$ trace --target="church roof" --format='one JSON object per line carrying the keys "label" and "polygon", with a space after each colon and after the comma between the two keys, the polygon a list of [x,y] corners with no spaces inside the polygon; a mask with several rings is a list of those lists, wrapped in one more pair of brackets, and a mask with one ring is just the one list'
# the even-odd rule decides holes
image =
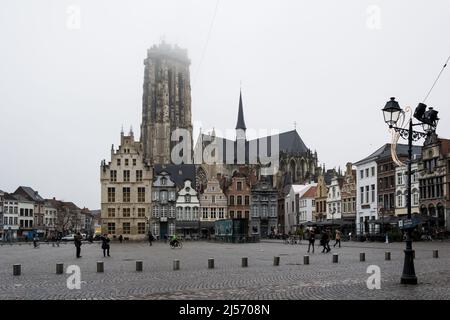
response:
{"label": "church roof", "polygon": [[[250,147],[256,146],[257,154],[269,157],[272,155],[272,145],[278,139],[278,144],[279,152],[282,152],[296,154],[302,154],[307,153],[308,149],[295,129],[291,131],[285,132],[278,134],[246,141],[245,142],[245,162],[249,163],[249,153]],[[219,137],[215,137],[207,134],[202,134],[203,148],[211,143],[215,140],[218,145],[219,153],[220,153],[219,158],[223,163],[227,163],[227,150],[232,149],[234,153],[234,162],[237,163],[237,154],[238,146],[237,141],[235,141]],[[260,145],[262,149],[260,152]]]}

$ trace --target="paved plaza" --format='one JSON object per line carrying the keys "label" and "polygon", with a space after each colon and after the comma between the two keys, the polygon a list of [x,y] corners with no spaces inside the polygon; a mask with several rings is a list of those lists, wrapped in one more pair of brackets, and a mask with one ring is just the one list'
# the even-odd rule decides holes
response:
{"label": "paved plaza", "polygon": [[[343,247],[334,249],[329,254],[322,254],[320,248],[316,247],[316,252],[310,255],[310,265],[303,265],[303,258],[307,250],[306,242],[299,245],[288,245],[279,240],[250,244],[227,244],[196,241],[184,243],[183,249],[170,249],[168,244],[155,242],[151,248],[147,243],[111,243],[111,258],[104,258],[99,243],[82,245],[82,258],[76,260],[74,243],[63,244],[59,247],[43,244],[36,249],[28,244],[0,246],[0,299],[238,299],[437,299],[450,299],[450,242],[424,242],[412,243],[416,252],[415,267],[419,282],[417,286],[399,285],[403,264],[404,243],[377,243],[343,242]],[[70,265],[78,265],[81,270],[81,289],[68,289],[66,284],[69,274],[55,274],[55,265],[59,262],[64,263],[64,270]],[[378,265],[381,270],[381,289],[368,290],[366,283],[369,276],[366,268],[371,265]],[[22,264],[22,275],[13,277],[13,264]],[[104,261],[104,273],[97,273],[96,261]],[[136,260],[143,260],[143,272],[136,272]],[[241,257],[248,257],[248,268],[241,268]],[[208,269],[208,258],[215,258],[215,269]],[[173,271],[173,259],[180,260],[180,270]],[[366,252],[366,262],[359,262],[359,252]],[[339,253],[339,263],[332,263],[332,253]],[[280,256],[280,266],[273,266],[273,256]],[[385,251],[391,251],[391,261],[385,261]],[[433,259],[433,249],[439,250],[439,259]]]}

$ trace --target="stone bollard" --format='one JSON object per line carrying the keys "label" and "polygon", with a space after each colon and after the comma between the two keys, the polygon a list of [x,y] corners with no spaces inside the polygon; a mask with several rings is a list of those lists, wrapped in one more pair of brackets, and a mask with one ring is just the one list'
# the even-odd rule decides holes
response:
{"label": "stone bollard", "polygon": [[273,261],[273,265],[275,266],[279,266],[280,262],[280,258],[279,256],[275,256]]}
{"label": "stone bollard", "polygon": [[385,252],[385,260],[388,260],[386,261],[391,260],[391,252]]}
{"label": "stone bollard", "polygon": [[179,270],[180,268],[180,261],[178,260],[174,260],[173,263],[173,270]]}
{"label": "stone bollard", "polygon": [[365,260],[365,253],[360,253],[360,262],[364,262]]}
{"label": "stone bollard", "polygon": [[208,269],[214,269],[214,260],[215,259],[212,258],[208,259]]}
{"label": "stone bollard", "polygon": [[63,274],[64,272],[64,264],[62,263],[57,263],[56,266],[56,274]]}
{"label": "stone bollard", "polygon": [[20,264],[17,264],[13,265],[13,274],[14,276],[18,276],[21,275],[21,266]]}
{"label": "stone bollard", "polygon": [[332,262],[334,263],[338,263],[338,254],[333,254]]}
{"label": "stone bollard", "polygon": [[439,250],[433,250],[433,258],[439,258],[438,251]]}
{"label": "stone bollard", "polygon": [[104,272],[104,262],[98,261],[97,264],[97,272],[100,273]]}
{"label": "stone bollard", "polygon": [[247,257],[243,257],[242,260],[241,264],[243,268],[244,267],[248,267],[248,259]]}
{"label": "stone bollard", "polygon": [[303,258],[304,265],[309,265],[309,255],[305,255]]}
{"label": "stone bollard", "polygon": [[139,272],[143,271],[143,261],[136,261],[136,271],[140,271]]}

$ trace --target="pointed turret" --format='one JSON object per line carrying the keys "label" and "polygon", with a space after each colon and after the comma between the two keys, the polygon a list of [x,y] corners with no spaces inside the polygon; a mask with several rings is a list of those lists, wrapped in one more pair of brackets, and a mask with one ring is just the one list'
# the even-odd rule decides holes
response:
{"label": "pointed turret", "polygon": [[246,131],[246,127],[244,117],[243,108],[242,97],[242,93],[240,90],[239,107],[238,112],[238,116],[236,128],[236,138],[239,139],[244,139],[245,141],[246,137],[245,133]]}

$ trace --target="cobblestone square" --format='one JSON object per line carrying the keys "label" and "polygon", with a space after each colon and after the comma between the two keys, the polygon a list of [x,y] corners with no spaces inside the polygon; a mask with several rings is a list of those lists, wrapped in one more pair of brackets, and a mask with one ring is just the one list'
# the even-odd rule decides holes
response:
{"label": "cobblestone square", "polygon": [[[418,286],[406,286],[399,284],[403,266],[404,243],[377,243],[343,242],[342,248],[333,248],[329,254],[323,254],[318,246],[314,254],[310,254],[310,265],[303,265],[303,256],[307,254],[307,244],[289,245],[277,240],[251,244],[230,244],[192,241],[184,243],[183,249],[170,249],[168,244],[156,242],[151,247],[146,243],[111,243],[111,257],[104,258],[99,243],[82,244],[82,258],[76,260],[74,243],[61,244],[60,248],[42,243],[38,249],[28,244],[0,245],[0,299],[223,299],[227,300],[256,299],[364,299],[450,299],[450,247],[448,242],[414,242],[416,272],[419,282]],[[64,263],[64,272],[70,264],[81,268],[81,289],[68,289],[66,284],[69,274],[55,274],[56,263]],[[366,272],[369,265],[378,265],[381,270],[381,289],[368,290],[366,281],[370,275]],[[13,277],[13,264],[22,264],[22,275]],[[97,261],[104,261],[104,273],[97,273],[96,266]],[[143,272],[136,272],[136,260],[143,260]],[[208,258],[215,258],[215,269],[208,269]],[[241,267],[241,257],[248,257],[248,268]],[[180,270],[173,271],[173,262],[177,258],[180,262]],[[339,263],[332,263],[332,253],[339,253]],[[363,251],[366,255],[366,262],[360,262],[358,255]],[[280,266],[273,266],[274,256],[280,256]],[[385,261],[385,251],[391,251],[391,261]],[[434,249],[439,250],[439,258],[433,258]]]}

